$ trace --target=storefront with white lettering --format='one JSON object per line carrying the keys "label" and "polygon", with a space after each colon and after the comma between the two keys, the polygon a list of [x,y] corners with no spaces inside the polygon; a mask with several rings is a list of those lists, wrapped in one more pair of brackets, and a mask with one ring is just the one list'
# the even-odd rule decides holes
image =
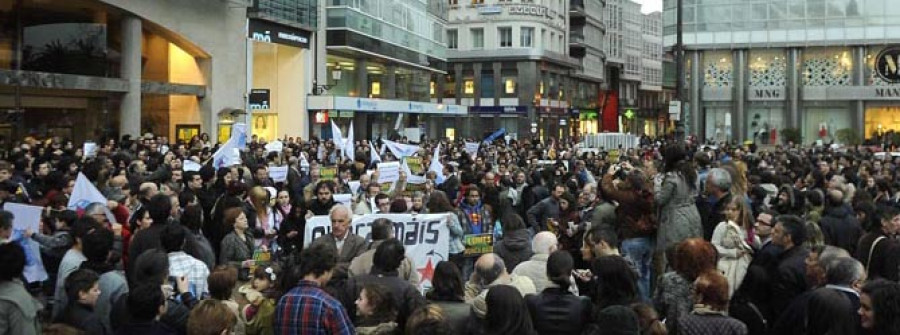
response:
{"label": "storefront with white lettering", "polygon": [[248,62],[248,72],[253,77],[249,82],[247,98],[251,133],[268,141],[285,136],[293,137],[300,136],[306,138],[309,119],[303,108],[307,94],[310,90],[311,64],[312,51],[310,51],[311,33],[302,29],[260,20],[250,19],[248,26],[248,48],[252,54],[252,61]]}

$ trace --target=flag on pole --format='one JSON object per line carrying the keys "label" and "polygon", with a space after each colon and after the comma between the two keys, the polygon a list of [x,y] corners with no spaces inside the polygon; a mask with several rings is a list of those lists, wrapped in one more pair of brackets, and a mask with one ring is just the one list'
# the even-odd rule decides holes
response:
{"label": "flag on pole", "polygon": [[464,150],[471,156],[472,160],[475,160],[476,157],[480,146],[480,142],[465,142]]}
{"label": "flag on pole", "polygon": [[435,148],[433,156],[429,166],[429,171],[434,171],[437,177],[435,181],[436,185],[440,185],[444,182],[446,178],[443,174],[443,165],[440,160],[440,143]]}
{"label": "flag on pole", "polygon": [[384,140],[384,142],[387,147],[397,158],[402,159],[403,157],[412,156],[417,153],[420,148],[419,146],[399,143],[388,140]]}
{"label": "flag on pole", "polygon": [[382,158],[380,157],[379,153],[375,148],[372,141],[369,142],[371,157],[370,162],[370,164],[374,164],[376,162],[382,162]]}
{"label": "flag on pole", "polygon": [[104,210],[104,213],[110,223],[116,223],[117,221],[112,213],[107,207],[108,200],[102,194],[83,173],[79,173],[76,180],[72,193],[67,204],[67,208],[77,212],[81,212],[92,203],[101,203]]}
{"label": "flag on pole", "polygon": [[345,156],[352,161],[355,161],[355,151],[354,128],[352,122],[349,127],[347,138],[344,140],[343,151]]}
{"label": "flag on pole", "polygon": [[506,129],[504,128],[500,128],[500,129],[485,138],[483,142],[488,143],[494,142],[493,141],[506,133]]}
{"label": "flag on pole", "polygon": [[339,127],[335,124],[333,120],[331,120],[332,134],[333,141],[335,145],[336,148],[343,149],[343,140],[342,133]]}

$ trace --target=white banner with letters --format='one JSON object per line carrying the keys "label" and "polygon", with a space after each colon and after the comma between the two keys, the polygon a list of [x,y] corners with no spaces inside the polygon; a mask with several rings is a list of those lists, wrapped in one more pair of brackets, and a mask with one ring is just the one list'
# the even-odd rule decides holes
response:
{"label": "white banner with letters", "polygon": [[[351,232],[356,234],[370,241],[371,224],[378,218],[388,218],[394,223],[394,236],[403,243],[407,255],[413,262],[421,278],[420,289],[430,287],[434,269],[439,261],[449,261],[448,246],[450,237],[447,225],[448,214],[370,214],[354,217],[351,224]],[[313,240],[331,232],[331,224],[328,216],[314,216],[306,221],[304,240],[304,246],[308,246]]]}

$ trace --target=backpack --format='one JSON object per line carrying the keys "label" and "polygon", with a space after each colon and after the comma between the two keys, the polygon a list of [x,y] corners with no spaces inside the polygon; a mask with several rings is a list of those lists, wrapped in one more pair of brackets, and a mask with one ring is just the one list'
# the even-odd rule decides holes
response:
{"label": "backpack", "polygon": [[657,230],[659,225],[655,210],[652,210],[654,202],[654,193],[648,190],[642,190],[639,195],[639,201],[644,201],[651,210],[644,211],[640,217],[634,222],[634,231],[642,235],[647,235],[655,233]]}

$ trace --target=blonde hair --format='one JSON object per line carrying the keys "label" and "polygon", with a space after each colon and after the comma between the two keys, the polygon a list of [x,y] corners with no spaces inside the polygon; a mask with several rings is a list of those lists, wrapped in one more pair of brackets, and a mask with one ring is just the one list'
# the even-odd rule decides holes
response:
{"label": "blonde hair", "polygon": [[254,207],[258,211],[265,211],[265,208],[268,203],[269,199],[269,195],[267,191],[263,187],[259,186],[255,186],[250,189],[248,193],[248,197]]}

